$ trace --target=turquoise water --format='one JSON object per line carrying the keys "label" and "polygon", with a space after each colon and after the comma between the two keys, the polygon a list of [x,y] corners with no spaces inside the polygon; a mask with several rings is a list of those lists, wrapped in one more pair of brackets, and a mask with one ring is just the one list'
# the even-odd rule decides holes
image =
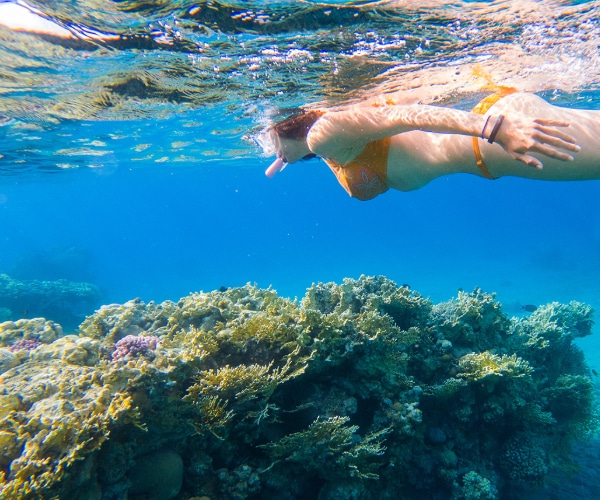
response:
{"label": "turquoise water", "polygon": [[[575,13],[563,14],[569,3],[557,3],[523,19],[536,2],[521,5],[522,15],[507,12],[505,24],[481,6],[457,3],[464,12],[432,3],[419,8],[382,3],[378,8],[320,7],[317,2],[247,2],[238,7],[211,2],[197,6],[165,2],[140,6],[132,2],[117,2],[96,11],[84,3],[56,2],[49,13],[62,25],[82,23],[107,33],[137,34],[148,42],[139,49],[134,41],[69,42],[3,29],[3,85],[0,172],[0,270],[16,278],[91,281],[101,288],[105,302],[176,298],[191,291],[252,283],[273,287],[285,296],[301,296],[311,283],[381,273],[440,301],[476,286],[495,292],[506,305],[577,299],[598,305],[600,229],[597,182],[545,183],[509,178],[492,182],[464,175],[440,179],[413,193],[389,192],[366,204],[349,198],[320,160],[297,164],[271,180],[262,174],[270,162],[251,139],[278,110],[325,99],[333,103],[401,85],[439,66],[481,64],[510,47],[538,48],[550,68],[530,77],[537,81],[547,72],[555,81],[545,82],[543,95],[566,105],[598,109],[598,55],[585,52],[597,35],[596,2],[584,2]],[[566,81],[560,76],[576,70],[581,82]],[[303,29],[296,32],[286,19],[292,16]],[[536,69],[523,65],[523,82]],[[173,38],[162,43],[155,42],[166,33]],[[494,11],[508,6],[497,1]]]}
{"label": "turquoise water", "polygon": [[[249,282],[275,289],[282,297],[301,297],[311,284],[381,274],[440,302],[477,287],[495,293],[509,315],[523,315],[522,305],[579,300],[600,310],[600,186],[598,182],[541,182],[512,178],[489,181],[463,174],[439,179],[413,193],[389,192],[368,203],[350,199],[321,160],[297,163],[270,180],[262,174],[270,162],[253,140],[260,129],[287,109],[314,102],[339,103],[379,92],[404,91],[419,78],[427,79],[449,67],[470,68],[480,63],[496,84],[522,84],[561,105],[600,110],[599,2],[421,2],[377,2],[373,5],[347,2],[144,2],[30,2],[45,13],[47,20],[74,33],[72,40],[3,27],[0,6],[0,271],[17,280],[59,280],[93,283],[101,294],[96,304],[78,312],[82,319],[101,304],[120,303],[138,297],[145,301],[176,300],[190,292],[240,286]],[[466,107],[477,99],[471,79],[443,88],[439,104]],[[600,370],[598,331],[580,342],[590,366]],[[3,319],[36,315],[33,303]],[[104,34],[92,40],[83,37],[84,25]],[[521,54],[510,65],[506,56],[518,48]]]}

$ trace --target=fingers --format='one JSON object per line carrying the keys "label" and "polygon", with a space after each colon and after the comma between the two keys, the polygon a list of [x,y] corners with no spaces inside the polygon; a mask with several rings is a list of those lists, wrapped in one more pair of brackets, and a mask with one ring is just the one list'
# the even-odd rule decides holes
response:
{"label": "fingers", "polygon": [[534,135],[534,139],[540,143],[532,149],[545,155],[551,158],[555,158],[564,161],[573,161],[573,156],[561,151],[554,148],[558,148],[572,152],[578,152],[582,149],[576,143],[576,139],[572,136],[553,127],[558,127],[569,126],[569,123],[557,120],[546,120],[538,119],[534,122],[538,124],[537,130],[539,131]]}
{"label": "fingers", "polygon": [[565,121],[560,120],[542,119],[535,119],[534,122],[538,124],[546,126],[561,127],[566,127],[570,126],[570,123]]}
{"label": "fingers", "polygon": [[516,154],[515,153],[514,158],[524,163],[529,166],[530,166],[539,170],[543,169],[543,165],[542,162],[531,156],[523,154]]}
{"label": "fingers", "polygon": [[570,141],[565,140],[561,137],[556,137],[543,133],[538,133],[534,135],[534,139],[542,144],[546,144],[569,151],[576,152],[580,151],[580,146]]}
{"label": "fingers", "polygon": [[[542,162],[529,154],[541,154],[553,159],[564,161],[573,161],[574,159],[570,153],[578,153],[582,148],[576,143],[578,139],[558,128],[569,127],[569,122],[560,120],[542,119],[535,119],[527,124],[523,124],[521,130],[523,136],[519,138],[522,142],[521,143],[508,141],[503,146],[514,158],[534,168],[539,169],[543,168]],[[507,137],[513,139],[517,139],[508,133]],[[519,127],[518,120],[515,126]]]}
{"label": "fingers", "polygon": [[572,136],[554,128],[543,126],[538,127],[538,129],[542,134],[562,140],[566,144],[568,144],[570,149],[573,146],[579,148],[576,143],[576,139]]}
{"label": "fingers", "polygon": [[532,148],[533,151],[538,152],[546,156],[560,160],[565,161],[572,161],[574,160],[573,156],[572,156],[567,153],[558,150],[550,146],[543,144],[538,144]]}

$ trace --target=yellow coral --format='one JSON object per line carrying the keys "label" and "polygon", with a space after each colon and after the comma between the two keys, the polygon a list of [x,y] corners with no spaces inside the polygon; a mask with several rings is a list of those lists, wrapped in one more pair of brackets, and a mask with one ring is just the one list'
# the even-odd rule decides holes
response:
{"label": "yellow coral", "polygon": [[188,394],[192,400],[214,396],[218,396],[224,399],[233,399],[242,402],[257,398],[269,398],[278,385],[299,374],[299,371],[289,375],[291,364],[291,358],[282,368],[272,369],[273,361],[265,366],[255,364],[251,365],[226,366],[216,370],[206,370],[199,373],[196,383],[188,389]]}
{"label": "yellow coral", "polygon": [[527,361],[515,355],[508,355],[498,356],[486,351],[481,353],[469,353],[459,359],[459,366],[462,371],[457,376],[472,381],[476,381],[491,376],[496,376],[500,377],[505,376],[512,378],[528,376],[534,371]]}

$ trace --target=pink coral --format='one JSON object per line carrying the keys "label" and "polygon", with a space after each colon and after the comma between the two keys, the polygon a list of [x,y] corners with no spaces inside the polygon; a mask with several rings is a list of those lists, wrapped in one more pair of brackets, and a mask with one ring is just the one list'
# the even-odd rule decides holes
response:
{"label": "pink coral", "polygon": [[37,348],[43,344],[37,339],[20,339],[9,347],[8,348],[9,351],[14,352],[21,350],[25,350],[29,351]]}
{"label": "pink coral", "polygon": [[140,354],[146,355],[151,351],[155,350],[160,343],[160,339],[155,336],[145,336],[127,335],[115,344],[115,348],[112,354],[112,361],[115,362],[127,356],[136,356]]}

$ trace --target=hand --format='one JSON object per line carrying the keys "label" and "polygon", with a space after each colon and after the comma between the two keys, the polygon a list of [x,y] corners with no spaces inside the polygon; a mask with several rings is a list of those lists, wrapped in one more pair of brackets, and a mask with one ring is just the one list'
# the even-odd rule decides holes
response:
{"label": "hand", "polygon": [[555,127],[568,127],[569,123],[564,121],[539,119],[532,120],[513,116],[509,118],[505,117],[496,137],[495,142],[499,143],[513,158],[537,169],[543,169],[543,163],[529,153],[540,153],[549,157],[564,161],[571,161],[575,158],[562,150],[577,153],[581,148],[576,143],[576,139]]}

